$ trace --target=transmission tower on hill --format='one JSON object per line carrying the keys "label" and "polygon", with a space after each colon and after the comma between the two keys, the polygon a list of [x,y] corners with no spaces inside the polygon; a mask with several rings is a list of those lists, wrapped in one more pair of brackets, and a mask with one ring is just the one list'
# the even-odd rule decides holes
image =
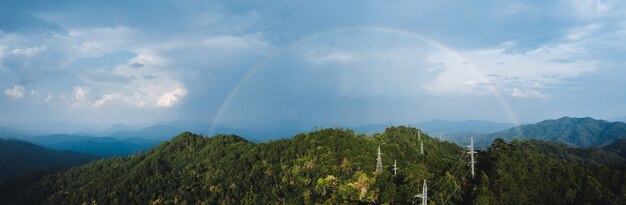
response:
{"label": "transmission tower on hill", "polygon": [[378,146],[377,161],[376,168],[376,172],[381,173],[383,170],[382,162],[381,151],[380,146]]}
{"label": "transmission tower on hill", "polygon": [[426,183],[426,179],[425,179],[423,184],[422,193],[414,196],[413,204],[415,204],[415,202],[417,198],[421,198],[421,205],[427,205],[428,195],[427,197],[427,192],[428,188]]}
{"label": "transmission tower on hill", "polygon": [[470,163],[471,167],[471,172],[472,178],[474,178],[475,172],[475,159],[474,154],[478,153],[474,150],[473,137],[471,137],[470,140],[470,145],[466,147],[468,147],[468,152],[466,153],[470,154],[471,159]]}

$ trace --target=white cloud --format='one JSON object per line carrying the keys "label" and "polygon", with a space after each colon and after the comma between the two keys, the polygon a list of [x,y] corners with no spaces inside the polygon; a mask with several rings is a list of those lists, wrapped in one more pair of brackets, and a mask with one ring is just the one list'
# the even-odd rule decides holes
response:
{"label": "white cloud", "polygon": [[621,18],[625,17],[626,5],[623,0],[563,0],[565,1],[563,5],[567,12],[571,12],[578,18],[585,20],[594,20],[606,18],[610,18],[614,17]]}
{"label": "white cloud", "polygon": [[508,53],[505,48],[486,49],[470,51],[461,53],[466,59],[457,59],[447,53],[439,52],[430,57],[430,62],[443,64],[441,72],[437,77],[423,86],[429,93],[437,95],[484,95],[491,94],[495,91],[506,93],[513,97],[545,97],[541,92],[541,84],[551,84],[556,85],[563,84],[569,79],[595,70],[600,66],[598,62],[582,58],[587,52],[584,46],[576,43],[565,43],[554,45],[547,45],[523,53]]}
{"label": "white cloud", "polygon": [[[146,51],[147,49],[141,51],[144,51],[139,53],[138,53],[136,57],[132,58],[129,62],[129,65],[137,64],[141,64],[143,66],[158,66],[163,65],[167,63],[167,59],[158,55],[159,54],[151,53],[150,51]],[[132,66],[130,67],[137,68],[137,66],[136,66]]]}
{"label": "white cloud", "polygon": [[592,24],[588,25],[574,28],[569,31],[565,38],[569,40],[575,41],[587,37],[603,27],[599,24]]}
{"label": "white cloud", "polygon": [[318,51],[313,52],[309,51],[309,52],[305,54],[301,54],[304,58],[311,62],[320,64],[325,63],[348,63],[353,62],[359,59],[355,54],[343,51],[326,51],[322,52]]}
{"label": "white cloud", "polygon": [[163,94],[160,98],[156,104],[157,107],[171,107],[183,97],[187,94],[187,90],[183,88],[176,88],[174,91]]}
{"label": "white cloud", "polygon": [[77,55],[84,57],[91,57],[98,56],[118,50],[124,50],[132,46],[137,43],[130,43],[136,33],[134,30],[126,27],[96,27],[98,28],[78,29],[69,28],[68,33],[69,37],[66,38],[72,46]]}
{"label": "white cloud", "polygon": [[54,99],[54,95],[55,94],[49,93],[44,101],[46,103],[52,103],[52,102]]}
{"label": "white cloud", "polygon": [[39,53],[43,52],[47,50],[47,46],[45,45],[41,46],[27,48],[16,48],[10,53],[14,54],[30,56],[33,56]]}
{"label": "white cloud", "polygon": [[521,98],[543,98],[543,95],[537,91],[535,90],[522,90],[517,88],[513,88],[510,93],[511,96]]}
{"label": "white cloud", "polygon": [[94,102],[92,106],[96,108],[100,108],[106,105],[114,104],[123,105],[127,105],[137,107],[144,107],[148,101],[156,101],[156,99],[151,99],[147,96],[136,92],[131,95],[127,95],[123,93],[115,93],[105,94],[99,99]]}
{"label": "white cloud", "polygon": [[4,56],[6,48],[8,47],[4,45],[0,45],[0,59]]}
{"label": "white cloud", "polygon": [[16,85],[12,88],[10,88],[6,89],[4,94],[8,97],[12,99],[20,99],[24,97],[24,87],[19,85]]}
{"label": "white cloud", "polygon": [[74,90],[73,94],[74,94],[76,100],[79,101],[84,101],[87,95],[90,91],[90,89],[88,87],[74,86]]}
{"label": "white cloud", "polygon": [[120,93],[115,93],[111,94],[108,94],[102,95],[102,97],[94,102],[93,106],[97,108],[101,107],[104,105],[123,97],[124,96]]}

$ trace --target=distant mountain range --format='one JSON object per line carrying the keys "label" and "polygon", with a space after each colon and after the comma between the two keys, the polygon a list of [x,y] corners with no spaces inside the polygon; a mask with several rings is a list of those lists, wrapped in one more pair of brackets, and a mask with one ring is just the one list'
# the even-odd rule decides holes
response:
{"label": "distant mountain range", "polygon": [[10,128],[4,127],[0,127],[0,139],[9,139],[26,137],[28,135],[23,134],[21,131]]}
{"label": "distant mountain range", "polygon": [[[33,136],[22,134],[19,130],[7,128],[0,128],[0,138],[11,138],[20,139],[50,148],[60,150],[70,150],[104,156],[123,156],[147,149],[162,141],[168,140],[173,136],[185,131],[200,133],[210,136],[216,134],[235,134],[246,137],[248,141],[259,142],[281,139],[301,133],[309,132],[319,128],[305,126],[306,123],[288,123],[282,128],[252,129],[234,128],[223,125],[218,125],[209,133],[210,124],[181,121],[172,121],[157,124],[147,127],[136,127],[119,124],[114,125],[98,134],[89,133]],[[474,120],[460,121],[434,120],[408,124],[420,129],[432,136],[464,145],[469,143],[469,136],[474,136],[476,147],[483,148],[487,147],[498,137],[506,140],[519,139],[533,139],[561,143],[573,147],[602,147],[626,136],[626,123],[620,122],[611,122],[589,118],[573,118],[566,117],[554,120],[547,120],[534,124],[522,125],[515,128],[513,124]],[[370,134],[384,131],[386,127],[394,125],[389,123],[387,124],[372,124],[346,127],[360,133]]]}
{"label": "distant mountain range", "polygon": [[474,136],[475,147],[487,148],[496,138],[501,138],[508,141],[515,139],[527,139],[538,140],[561,143],[573,147],[602,147],[610,144],[620,139],[626,138],[626,123],[617,121],[615,122],[610,122],[603,120],[599,120],[588,117],[584,118],[579,118],[564,117],[557,119],[546,120],[535,124],[528,124],[515,127],[489,134],[477,135],[471,135],[459,136],[447,139],[459,144],[469,144],[469,136]]}
{"label": "distant mountain range", "polygon": [[434,136],[441,134],[443,135],[457,133],[491,133],[503,130],[509,128],[516,126],[514,124],[506,123],[500,123],[496,122],[475,120],[463,121],[432,120],[419,123],[411,124],[411,125],[427,132]]}
{"label": "distant mountain range", "polygon": [[59,168],[67,168],[88,162],[97,158],[96,156],[79,153],[71,151],[60,151],[48,149],[37,145],[22,141],[9,139],[10,140],[0,139],[0,164],[3,168],[0,168],[0,182],[13,178],[19,175],[31,172],[42,171]]}
{"label": "distant mountain range", "polygon": [[112,156],[126,156],[141,151],[145,151],[151,148],[161,141],[135,137],[132,137],[121,139],[110,137],[97,137],[78,135],[73,135],[58,134],[54,135],[39,136],[22,139],[49,148],[57,150],[67,150],[96,155],[105,157]]}
{"label": "distant mountain range", "polygon": [[[117,156],[124,156],[138,152],[147,150],[162,141],[164,139],[153,139],[138,137],[141,136],[150,136],[148,135],[140,135],[144,133],[139,133],[135,135],[123,136],[107,136],[103,137],[88,133],[66,134],[58,134],[31,136],[20,131],[7,128],[0,128],[0,139],[11,139],[24,141],[28,142],[51,149],[62,151],[66,150],[95,155],[102,157]],[[176,132],[168,132],[168,134],[183,132],[181,130]]]}

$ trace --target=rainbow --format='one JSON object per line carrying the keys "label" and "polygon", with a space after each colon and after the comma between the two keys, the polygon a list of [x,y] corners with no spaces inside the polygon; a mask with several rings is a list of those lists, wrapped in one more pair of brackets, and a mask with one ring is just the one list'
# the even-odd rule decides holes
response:
{"label": "rainbow", "polygon": [[[284,47],[273,52],[265,58],[260,61],[248,70],[237,84],[232,89],[221,104],[210,126],[209,133],[213,133],[216,125],[220,120],[225,110],[242,87],[266,64],[289,49],[302,43],[308,41],[332,34],[357,31],[389,33],[411,38],[425,42],[445,52],[461,62],[471,62],[458,52],[451,48],[431,38],[409,31],[399,29],[384,27],[366,26],[368,27],[352,27],[329,30],[308,35],[301,38],[288,44]],[[500,92],[493,87],[489,86],[489,90],[498,100],[506,112],[511,121],[515,125],[520,125],[519,121],[509,104]],[[477,76],[480,76],[482,82],[486,82],[490,84],[488,79],[483,76],[481,71],[470,63],[464,63],[468,70]]]}

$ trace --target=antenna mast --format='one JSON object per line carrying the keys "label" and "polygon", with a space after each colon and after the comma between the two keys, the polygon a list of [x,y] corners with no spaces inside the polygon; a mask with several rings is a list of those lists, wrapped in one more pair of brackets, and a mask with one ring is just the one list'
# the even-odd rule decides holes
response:
{"label": "antenna mast", "polygon": [[475,172],[475,159],[474,154],[478,153],[474,150],[473,137],[471,137],[470,140],[470,145],[466,147],[469,149],[467,153],[470,154],[471,158],[471,163],[470,161],[471,167],[471,172],[472,178],[474,178]]}

